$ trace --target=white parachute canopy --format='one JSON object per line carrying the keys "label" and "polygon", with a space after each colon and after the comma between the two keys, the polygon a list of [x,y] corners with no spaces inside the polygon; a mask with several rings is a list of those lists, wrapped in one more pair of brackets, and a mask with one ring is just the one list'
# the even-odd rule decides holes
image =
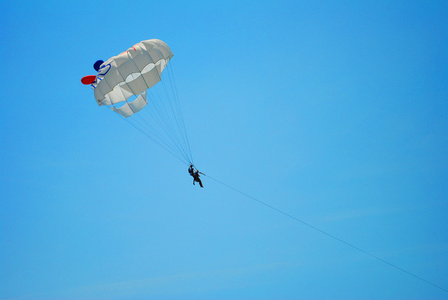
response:
{"label": "white parachute canopy", "polygon": [[140,42],[119,55],[112,57],[100,65],[95,80],[91,85],[94,91],[94,95],[98,105],[108,107],[125,118],[127,122],[150,138],[186,164],[192,164],[193,160],[177,91],[174,80],[174,75],[170,66],[164,71],[173,55],[168,45],[157,38]]}

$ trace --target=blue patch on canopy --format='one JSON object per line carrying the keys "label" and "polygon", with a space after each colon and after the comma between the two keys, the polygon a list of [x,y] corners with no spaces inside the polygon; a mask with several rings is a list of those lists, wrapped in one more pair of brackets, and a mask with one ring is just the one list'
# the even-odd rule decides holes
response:
{"label": "blue patch on canopy", "polygon": [[104,61],[102,60],[97,60],[94,64],[93,66],[96,71],[98,71],[102,63],[103,65]]}

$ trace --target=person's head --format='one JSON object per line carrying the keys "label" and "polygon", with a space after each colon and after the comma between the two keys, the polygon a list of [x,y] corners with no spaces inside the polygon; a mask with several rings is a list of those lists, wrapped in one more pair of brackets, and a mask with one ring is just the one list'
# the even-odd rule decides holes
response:
{"label": "person's head", "polygon": [[192,165],[191,163],[190,168],[193,168],[193,164]]}

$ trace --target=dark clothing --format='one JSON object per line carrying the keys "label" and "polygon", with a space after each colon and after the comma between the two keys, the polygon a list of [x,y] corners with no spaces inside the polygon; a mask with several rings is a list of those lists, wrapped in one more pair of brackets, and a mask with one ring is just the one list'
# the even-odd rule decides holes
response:
{"label": "dark clothing", "polygon": [[197,170],[195,173],[194,171],[193,179],[194,177],[193,184],[195,184],[195,182],[198,182],[201,188],[202,187],[203,187],[202,183],[199,177],[200,177],[199,173]]}
{"label": "dark clothing", "polygon": [[188,170],[189,174],[193,177],[193,183],[195,186],[195,182],[198,182],[201,187],[203,187],[202,183],[199,177],[200,177],[199,173],[200,173],[198,170],[194,170],[194,166],[192,165],[191,164]]}
{"label": "dark clothing", "polygon": [[192,174],[194,174],[194,170],[193,166],[190,166],[188,170],[188,171],[191,176],[195,176]]}

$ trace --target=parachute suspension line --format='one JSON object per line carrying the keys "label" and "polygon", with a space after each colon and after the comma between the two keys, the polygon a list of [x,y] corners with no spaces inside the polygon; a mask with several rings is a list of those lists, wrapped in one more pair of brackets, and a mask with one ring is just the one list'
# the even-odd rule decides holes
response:
{"label": "parachute suspension line", "polygon": [[[149,122],[140,116],[140,114],[136,114],[130,105],[129,106],[133,113],[133,118],[131,119],[125,118],[126,121],[132,126],[144,134],[152,140],[157,142],[161,146],[170,153],[174,155],[175,149],[164,137],[164,136],[158,133],[156,129],[155,131]],[[188,157],[187,159],[183,154],[183,160],[188,161]],[[123,91],[121,90],[123,97],[125,98]],[[176,156],[179,160],[180,159],[177,154]],[[126,103],[128,103],[128,101],[126,98]],[[131,89],[134,94],[136,93]],[[147,99],[145,103],[148,103]],[[143,122],[144,124],[140,123]]]}
{"label": "parachute suspension line", "polygon": [[404,273],[405,273],[415,278],[432,286],[448,293],[448,290],[433,283],[411,272],[404,269],[381,258],[354,245],[339,238],[306,222],[283,211],[269,204],[247,194],[223,182],[208,175],[204,175],[216,182],[244,196],[257,202],[290,218],[306,226],[327,236],[356,250],[377,260]]}
{"label": "parachute suspension line", "polygon": [[[152,110],[148,109],[144,109],[141,111],[147,111],[144,113],[150,117],[148,118],[143,117],[142,114],[135,114],[134,118],[128,118],[131,119],[140,125],[140,128],[144,129],[145,133],[151,135],[153,139],[157,140],[165,146],[165,147],[170,149],[172,153],[177,153],[177,156],[181,155],[186,163],[188,162],[188,158],[181,150],[176,143],[174,143],[172,138],[163,130],[163,126],[160,125],[160,123],[163,125],[157,118],[158,114],[153,112],[151,116]],[[152,120],[154,124],[150,124],[149,120]]]}
{"label": "parachute suspension line", "polygon": [[[185,130],[182,130],[179,125],[178,118],[172,106],[172,101],[162,79],[162,74],[158,72],[159,80],[163,82],[158,84],[147,90],[151,94],[150,101],[145,100],[148,107],[143,109],[140,113],[135,113],[131,106],[128,106],[134,114],[129,118],[124,118],[128,123],[141,132],[155,141],[166,150],[172,154],[177,153],[176,156],[178,159],[182,157],[186,164],[191,163],[191,155],[188,151],[189,147],[185,146],[184,138]],[[165,90],[166,99],[162,100],[158,90],[162,85]],[[128,100],[121,89],[120,90],[124,100],[129,104]],[[136,94],[132,88],[125,83],[135,96]],[[144,118],[142,112],[144,111],[149,118]],[[142,71],[132,59],[131,60],[137,68]],[[142,77],[148,87],[149,86],[144,76]],[[171,113],[169,113],[167,101],[171,109]],[[152,92],[154,90],[157,95],[156,98]],[[125,81],[119,70],[121,78]],[[154,67],[158,70],[156,63]],[[130,53],[126,54],[130,57]],[[135,77],[131,73],[132,78]]]}
{"label": "parachute suspension line", "polygon": [[[168,128],[171,133],[172,136],[174,141],[176,141],[176,145],[180,148],[181,152],[186,156],[188,161],[188,156],[182,143],[182,137],[181,130],[177,130],[174,124],[175,122],[178,126],[178,123],[176,115],[172,108],[172,103],[168,93],[167,92],[165,88],[164,80],[162,80],[162,75],[163,74],[159,73],[160,81],[162,82],[161,84],[164,88],[167,101],[171,109],[171,114],[168,113],[166,107],[168,106],[161,105],[161,106],[164,110],[165,115],[169,121],[167,124],[171,125]],[[160,100],[161,98],[158,92],[157,88],[155,89],[159,97]],[[172,116],[171,118],[169,117]],[[174,118],[174,122],[173,121]]]}
{"label": "parachute suspension line", "polygon": [[171,149],[175,150],[175,146],[173,146],[167,138],[161,133],[159,132],[162,130],[157,130],[156,126],[153,125],[147,120],[140,115],[137,115],[136,118],[140,118],[139,119],[143,124],[145,128],[147,128],[150,133],[160,140],[164,142],[164,144],[169,145]]}
{"label": "parachute suspension line", "polygon": [[180,137],[179,141],[182,148],[184,152],[186,152],[188,157],[192,156],[188,153],[188,147],[186,141],[184,132],[186,131],[182,129],[179,118],[177,118],[178,114],[175,110],[173,106],[174,101],[170,94],[169,94],[166,86],[164,81],[162,79],[162,86],[163,86],[166,98],[169,99],[168,104],[169,102],[169,107],[173,116],[177,116],[174,118],[175,124],[177,127],[178,137]]}
{"label": "parachute suspension line", "polygon": [[[149,117],[147,118],[143,117],[141,113],[138,117],[145,123],[148,128],[151,128],[153,133],[159,138],[169,144],[172,149],[180,154],[184,157],[187,162],[188,160],[182,150],[179,146],[178,143],[174,142],[175,140],[169,126],[167,128],[166,124],[168,124],[167,116],[163,115],[163,110],[160,110],[158,103],[156,98],[152,97],[151,101],[149,101],[150,104],[148,108],[142,110],[142,112]],[[149,120],[152,120],[154,124],[150,124]]]}
{"label": "parachute suspension line", "polygon": [[[148,125],[148,129],[154,127],[152,126],[139,115],[137,116],[140,118]],[[158,72],[158,69],[156,64],[154,64],[154,67],[157,71],[159,77],[159,81],[161,81],[161,73]],[[169,143],[165,141],[165,139],[160,134],[156,135],[163,140],[164,140],[166,145],[167,147]],[[173,136],[169,134],[166,134],[166,130],[165,133],[169,139],[175,140],[177,139],[173,138]],[[134,64],[136,68],[142,71],[137,65],[134,60],[130,59]],[[144,76],[142,76],[143,80],[148,87],[149,85]],[[167,114],[165,120],[166,124],[170,123],[166,121],[169,120],[169,116]],[[170,148],[173,152],[174,150],[174,149],[171,144]],[[162,129],[166,129],[166,126],[161,126]],[[155,130],[152,130],[152,132],[155,136]],[[173,143],[175,147],[179,144]],[[157,115],[153,115],[153,121],[155,119],[154,117]],[[128,53],[129,58],[131,56],[129,52]],[[158,123],[163,124],[163,121]],[[182,151],[179,152],[183,155]],[[161,100],[160,103],[164,103]],[[169,125],[168,125],[168,129],[169,129]],[[160,106],[163,107],[163,105]],[[134,91],[133,92],[135,95]]]}
{"label": "parachute suspension line", "polygon": [[186,139],[187,145],[191,160],[190,162],[194,165],[194,162],[190,145],[190,143],[187,132],[184,119],[181,105],[178,92],[173,69],[172,65],[172,61],[168,67],[169,71],[168,74],[170,77],[170,82],[173,88],[174,94],[175,94],[175,98],[179,112],[179,115],[181,120],[182,126],[183,124],[184,135]]}
{"label": "parachute suspension line", "polygon": [[181,104],[179,98],[179,97],[175,83],[175,80],[172,65],[171,67],[171,63],[169,66],[169,72],[167,72],[170,77],[171,81],[170,79],[171,88],[173,92],[176,106],[180,117],[180,120],[185,139],[188,152],[190,156],[190,162],[194,165],[194,161],[192,153],[185,123],[182,110]]}
{"label": "parachute suspension line", "polygon": [[[175,147],[161,134],[151,126],[151,124],[146,120],[139,115],[136,115],[133,119],[129,120],[127,119],[131,124],[133,121],[139,125],[142,130],[143,128],[145,132],[152,136],[167,148],[168,148],[173,152],[177,152]],[[184,160],[187,161],[189,159],[184,156],[183,155]]]}
{"label": "parachute suspension line", "polygon": [[[172,146],[159,134],[158,135],[157,131],[153,130],[150,125],[145,128],[148,129],[144,131],[145,126],[143,125],[135,119],[135,117],[141,118],[140,114],[135,114],[135,112],[133,108],[129,104],[128,100],[124,94],[122,89],[120,89],[122,97],[129,106],[128,106],[131,110],[133,113],[134,117],[132,121],[120,115],[123,118],[131,125],[138,130],[143,133],[148,137],[150,137],[150,138],[169,152],[174,155],[174,150]],[[154,138],[149,135],[151,134],[159,138],[160,141],[158,141]],[[188,157],[187,159],[184,155],[184,159],[187,163],[188,161]],[[115,104],[111,106],[115,108]],[[147,122],[143,118],[142,121]],[[147,100],[144,101],[147,103]],[[132,92],[135,94],[133,90]],[[135,124],[133,123],[137,123],[137,125]],[[130,87],[129,88],[132,90]]]}
{"label": "parachute suspension line", "polygon": [[181,162],[186,165],[188,165],[188,163],[177,155],[167,147],[165,146],[161,143],[146,132],[137,126],[129,120],[129,119],[122,116],[117,113],[117,116],[139,131],[143,134],[168,152],[176,158]]}
{"label": "parachute suspension line", "polygon": [[162,124],[165,125],[164,127],[166,131],[177,146],[180,150],[182,152],[186,155],[185,151],[182,146],[181,139],[180,141],[179,133],[176,129],[176,127],[174,124],[174,120],[172,120],[176,117],[174,115],[169,113],[168,110],[166,102],[170,102],[169,98],[166,99],[166,101],[162,101],[163,97],[159,95],[161,94],[157,88],[155,89],[154,90],[156,95],[156,99],[159,99],[154,102],[155,106],[156,109],[164,121]]}
{"label": "parachute suspension line", "polygon": [[[175,117],[167,111],[166,105],[166,101],[162,101],[162,98],[159,93],[158,88],[154,88],[149,90],[152,96],[153,101],[149,102],[153,105],[152,106],[154,113],[152,117],[159,124],[160,128],[164,133],[172,142],[178,150],[183,155],[188,157],[184,150],[180,141],[179,134],[177,130],[176,132],[175,126],[172,119]],[[151,93],[154,89],[155,93]],[[147,110],[145,111],[149,112],[152,110]]]}

